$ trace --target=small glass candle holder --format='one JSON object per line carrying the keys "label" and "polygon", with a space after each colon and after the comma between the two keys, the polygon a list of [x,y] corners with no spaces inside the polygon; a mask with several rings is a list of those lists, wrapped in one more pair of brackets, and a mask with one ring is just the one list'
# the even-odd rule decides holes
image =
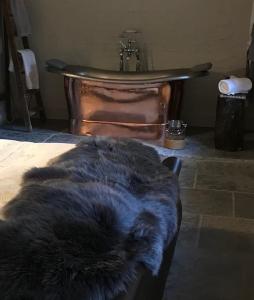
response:
{"label": "small glass candle holder", "polygon": [[181,120],[170,120],[166,128],[165,139],[165,147],[172,149],[183,149],[185,146],[185,141],[187,124]]}

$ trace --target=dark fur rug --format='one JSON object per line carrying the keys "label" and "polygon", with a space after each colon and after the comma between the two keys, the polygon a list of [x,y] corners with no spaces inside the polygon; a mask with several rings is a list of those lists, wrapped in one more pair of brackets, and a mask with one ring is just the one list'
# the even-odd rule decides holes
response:
{"label": "dark fur rug", "polygon": [[176,178],[161,163],[156,151],[137,142],[123,139],[89,138],[72,150],[51,161],[47,167],[30,169],[24,176],[21,192],[3,208],[4,219],[0,221],[0,300],[99,300],[112,299],[127,287],[129,282],[135,278],[135,271],[139,264],[143,265],[156,275],[160,267],[164,249],[173,238],[177,229],[176,205],[178,198],[178,187]]}

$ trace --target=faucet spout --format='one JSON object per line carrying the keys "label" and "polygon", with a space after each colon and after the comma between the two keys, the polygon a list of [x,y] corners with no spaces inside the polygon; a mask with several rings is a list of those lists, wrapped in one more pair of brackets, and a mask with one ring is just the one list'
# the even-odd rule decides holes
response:
{"label": "faucet spout", "polygon": [[127,71],[128,69],[128,63],[133,56],[137,57],[136,58],[136,70],[137,72],[140,71],[140,52],[139,48],[134,44],[136,44],[136,40],[134,40],[128,39],[127,43],[125,45],[124,41],[120,40],[120,43],[119,41],[121,47],[120,50],[120,71]]}

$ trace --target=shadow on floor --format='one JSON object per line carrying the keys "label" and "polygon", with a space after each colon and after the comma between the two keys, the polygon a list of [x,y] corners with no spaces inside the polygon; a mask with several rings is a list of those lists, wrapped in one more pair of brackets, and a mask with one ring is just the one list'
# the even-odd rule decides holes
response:
{"label": "shadow on floor", "polygon": [[[254,231],[250,232],[241,232],[242,228],[240,224],[233,230],[220,229],[205,227],[203,223],[199,231],[196,227],[191,230],[180,235],[171,271],[164,294],[164,300],[234,300],[247,300],[254,299],[254,289],[253,285],[254,271],[253,267],[254,263],[253,251],[254,249]],[[197,235],[193,246],[193,241],[186,243],[187,236],[192,235],[192,239],[195,234]],[[254,228],[254,223],[252,223],[252,231]]]}

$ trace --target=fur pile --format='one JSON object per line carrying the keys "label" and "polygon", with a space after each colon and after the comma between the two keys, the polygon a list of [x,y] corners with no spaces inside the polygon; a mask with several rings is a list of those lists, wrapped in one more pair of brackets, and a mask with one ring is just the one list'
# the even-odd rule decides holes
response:
{"label": "fur pile", "polygon": [[99,300],[112,299],[127,287],[131,280],[135,279],[135,271],[141,263],[156,275],[160,267],[164,249],[175,235],[177,228],[177,217],[176,206],[178,198],[178,187],[176,178],[162,165],[156,151],[135,141],[121,139],[89,138],[72,150],[49,162],[48,167],[31,169],[24,176],[21,191],[14,199],[5,206],[3,212],[4,218],[0,223],[0,300]]}

